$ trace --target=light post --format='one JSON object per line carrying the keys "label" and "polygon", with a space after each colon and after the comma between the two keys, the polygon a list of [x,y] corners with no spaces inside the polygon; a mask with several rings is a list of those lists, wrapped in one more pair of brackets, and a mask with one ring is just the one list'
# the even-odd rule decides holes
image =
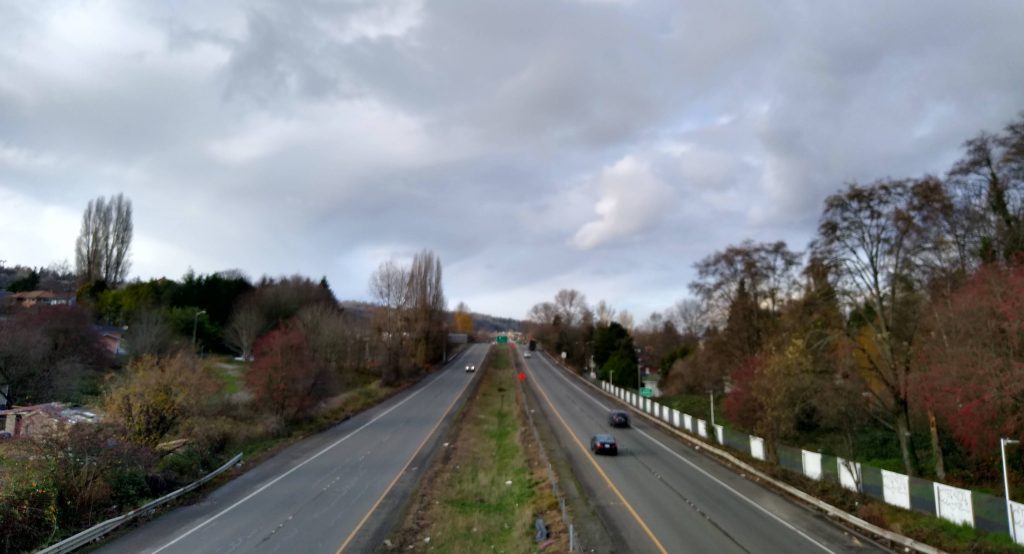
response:
{"label": "light post", "polygon": [[195,350],[196,346],[198,317],[203,314],[207,314],[206,310],[201,310],[195,313],[194,319],[193,338],[192,336],[193,351]]}
{"label": "light post", "polygon": [[1010,501],[1010,494],[1008,484],[1008,478],[1006,461],[1005,446],[1013,444],[1019,444],[1020,441],[1006,438],[1000,438],[1001,457],[1002,465],[1002,470],[1004,481],[1004,487],[1006,498],[1006,506],[1010,537],[1016,544],[1016,529],[1013,518]]}
{"label": "light post", "polygon": [[715,420],[714,401],[714,397],[713,390],[709,391],[710,399],[710,404],[711,412],[710,419],[713,428],[715,425]]}

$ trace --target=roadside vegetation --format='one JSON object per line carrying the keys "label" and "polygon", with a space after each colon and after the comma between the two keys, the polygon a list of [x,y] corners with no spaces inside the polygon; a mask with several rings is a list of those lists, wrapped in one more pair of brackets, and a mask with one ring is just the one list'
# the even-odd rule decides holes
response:
{"label": "roadside vegetation", "polygon": [[[464,408],[459,422],[439,458],[425,476],[401,528],[388,541],[385,550],[396,552],[419,551],[444,552],[538,552],[534,524],[535,518],[540,515],[553,533],[557,526],[557,502],[543,476],[537,454],[524,446],[531,443],[524,422],[522,394],[511,357],[515,352],[507,345],[495,345],[478,371],[482,372],[479,388]],[[550,550],[563,552],[568,545],[563,536]]]}
{"label": "roadside vegetation", "polygon": [[[711,253],[695,264],[696,278],[688,285],[693,296],[641,320],[602,301],[592,306],[578,290],[566,289],[529,309],[530,332],[551,354],[564,355],[568,364],[625,388],[638,388],[638,373],[653,373],[664,403],[708,421],[710,414],[709,393],[715,393],[716,423],[764,438],[768,460],[777,460],[781,446],[797,447],[959,487],[1002,495],[999,438],[1024,439],[1024,218],[1024,112],[996,133],[983,132],[965,142],[962,157],[944,174],[844,184],[824,200],[816,234],[803,252],[779,241],[746,240]],[[951,527],[880,509],[874,519],[890,521],[893,528],[919,529],[930,543]],[[1016,444],[1006,450],[1011,499],[1024,500],[1024,448]]]}
{"label": "roadside vegetation", "polygon": [[[15,436],[0,439],[0,554],[33,551],[167,493],[210,472],[241,451],[250,462],[383,400],[435,367],[447,350],[448,321],[439,259],[427,249],[416,255],[408,266],[385,261],[369,280],[377,304],[338,303],[325,278],[317,281],[301,276],[249,280],[240,270],[198,275],[190,270],[181,280],[127,281],[133,224],[131,201],[121,195],[90,201],[84,213],[73,272],[66,264],[45,269],[7,268],[0,260],[0,284],[19,292],[49,285],[67,305],[6,305],[0,316],[0,407],[41,405],[30,416],[44,424],[20,425]],[[60,412],[70,405],[99,416],[93,421],[73,423]],[[472,335],[473,319],[464,303],[456,315],[456,328]]]}

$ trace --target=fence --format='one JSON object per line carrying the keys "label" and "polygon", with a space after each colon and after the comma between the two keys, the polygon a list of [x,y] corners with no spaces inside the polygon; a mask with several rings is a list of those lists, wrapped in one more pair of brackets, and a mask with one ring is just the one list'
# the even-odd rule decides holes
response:
{"label": "fence", "polygon": [[141,516],[149,513],[158,507],[182,495],[194,490],[241,461],[243,455],[239,453],[224,465],[203,477],[186,486],[148,503],[134,510],[103,522],[38,552],[37,554],[55,554],[71,552],[88,544],[100,538],[121,525]]}
{"label": "fence", "polygon": [[[1015,537],[1018,543],[1024,545],[1024,504],[1010,501],[1010,507],[1015,533],[1011,533],[1006,500],[1002,497],[958,488],[869,466],[816,452],[780,445],[777,449],[778,465],[816,480],[830,480],[853,492],[859,492],[883,501],[891,505],[939,517],[957,524],[965,524],[986,532],[1008,534]],[[666,407],[650,399],[639,398],[630,392],[602,380],[601,388],[606,392],[637,408],[658,418],[675,428],[708,440],[707,422]],[[719,425],[714,425],[715,442],[759,460],[766,460],[764,438],[745,434]],[[667,411],[671,417],[657,417]]]}

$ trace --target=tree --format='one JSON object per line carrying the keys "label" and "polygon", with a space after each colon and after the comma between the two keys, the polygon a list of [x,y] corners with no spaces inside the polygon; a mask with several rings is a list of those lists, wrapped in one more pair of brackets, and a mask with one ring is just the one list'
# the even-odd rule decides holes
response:
{"label": "tree", "polygon": [[923,285],[919,262],[921,255],[929,246],[923,239],[927,221],[934,217],[934,203],[921,201],[921,188],[911,181],[882,180],[867,186],[852,184],[846,190],[827,199],[813,248],[815,257],[835,272],[837,293],[851,317],[848,329],[867,380],[876,411],[876,419],[897,434],[906,471],[913,476],[918,472],[917,458],[909,439],[910,429],[907,383],[912,368],[911,349],[917,337]]}
{"label": "tree", "polygon": [[730,246],[703,259],[694,266],[698,271],[698,279],[689,284],[691,291],[700,298],[708,309],[707,314],[714,320],[724,319],[742,284],[754,305],[765,308],[767,314],[777,313],[783,302],[789,298],[797,287],[797,276],[800,254],[789,250],[785,242],[757,243],[748,240],[736,246]]}
{"label": "tree", "polygon": [[146,356],[133,361],[122,376],[111,384],[105,392],[103,402],[109,420],[120,426],[123,437],[131,442],[152,447],[157,445],[176,429],[180,423],[195,413],[203,397],[218,389],[219,385],[203,368],[198,359],[184,350],[172,357],[164,359]]}
{"label": "tree", "polygon": [[76,269],[80,283],[85,284],[102,281],[111,287],[117,286],[124,281],[130,266],[130,249],[133,233],[132,210],[131,201],[120,194],[108,200],[102,196],[90,201],[83,215],[81,231],[76,243]]}
{"label": "tree", "polygon": [[561,289],[555,294],[554,304],[561,318],[563,325],[567,327],[573,327],[579,323],[583,313],[587,308],[585,295],[577,290],[573,289]]}
{"label": "tree", "polygon": [[389,260],[381,263],[370,279],[370,291],[377,304],[375,313],[376,327],[385,347],[386,359],[382,369],[381,381],[385,385],[394,385],[400,376],[401,353],[403,338],[406,329],[403,311],[408,307],[410,295],[408,270]]}
{"label": "tree", "polygon": [[965,143],[965,156],[954,165],[949,175],[952,187],[960,191],[962,197],[969,200],[984,199],[983,202],[968,202],[963,205],[978,214],[983,224],[977,233],[972,233],[974,254],[979,256],[982,262],[1004,261],[1012,262],[1016,256],[1024,251],[1024,113],[1004,128],[1004,133],[995,135],[983,132]]}
{"label": "tree", "polygon": [[460,302],[457,306],[454,316],[454,322],[455,332],[459,333],[472,334],[474,330],[473,316],[468,307],[464,302]]}
{"label": "tree", "polygon": [[444,319],[444,314],[446,303],[442,282],[442,268],[440,259],[431,251],[424,250],[414,256],[408,275],[409,313],[411,320],[414,364],[421,369],[440,360],[443,354],[447,336]]}
{"label": "tree", "polygon": [[685,335],[697,338],[703,335],[707,328],[708,310],[707,306],[699,300],[688,298],[679,300],[675,304],[669,311],[666,317],[673,322],[678,330]]}
{"label": "tree", "polygon": [[40,275],[37,271],[29,269],[25,274],[10,284],[7,288],[8,291],[13,293],[37,290],[40,280]]}
{"label": "tree", "polygon": [[269,333],[258,341],[255,348],[256,359],[245,376],[247,388],[252,393],[257,404],[267,411],[288,420],[296,420],[308,415],[312,408],[332,393],[332,381],[330,371],[313,354],[307,338],[298,324],[288,324]]}
{"label": "tree", "polygon": [[999,437],[1024,437],[1024,302],[1024,266],[1006,268],[992,263],[982,269],[962,288],[933,311],[934,316],[925,322],[925,331],[914,355],[922,372],[914,375],[910,385],[913,398],[931,407],[980,468],[994,468]]}
{"label": "tree", "polygon": [[252,360],[253,347],[259,336],[265,332],[268,322],[261,312],[256,294],[248,293],[239,300],[225,332],[225,342],[232,348],[245,360]]}
{"label": "tree", "polygon": [[124,337],[128,354],[133,358],[145,357],[149,356],[156,358],[164,357],[172,353],[175,347],[175,336],[172,328],[168,321],[165,313],[160,308],[150,308],[142,310],[131,320]]}
{"label": "tree", "polygon": [[79,398],[83,383],[111,364],[110,356],[104,348],[88,314],[77,306],[47,306],[18,311],[12,318],[0,321],[0,382],[9,385],[9,403],[34,403],[58,400],[75,400]]}
{"label": "tree", "polygon": [[595,313],[596,323],[599,325],[606,326],[612,322],[615,318],[616,312],[614,308],[604,300],[600,300],[595,309]]}
{"label": "tree", "polygon": [[599,327],[596,331],[594,337],[594,363],[599,369],[599,373],[602,379],[610,380],[614,379],[614,383],[620,386],[637,387],[637,358],[633,339],[625,328],[618,323],[614,322],[606,327]]}

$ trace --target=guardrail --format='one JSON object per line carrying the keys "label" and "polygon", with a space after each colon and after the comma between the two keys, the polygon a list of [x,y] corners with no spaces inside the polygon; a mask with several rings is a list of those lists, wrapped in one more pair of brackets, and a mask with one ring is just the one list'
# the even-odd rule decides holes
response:
{"label": "guardrail", "polygon": [[57,554],[71,552],[88,544],[100,538],[121,525],[143,515],[150,513],[158,507],[170,501],[196,489],[240,462],[243,454],[239,453],[219,468],[188,485],[150,502],[125,514],[109,519],[40,551],[36,554]]}
{"label": "guardrail", "polygon": [[899,545],[904,552],[916,552],[922,554],[944,554],[941,550],[897,533],[881,528],[842,510],[788,484],[780,481],[762,472],[725,450],[714,445],[711,440],[721,443],[719,425],[715,426],[713,440],[708,430],[708,424],[704,421],[662,406],[650,399],[642,398],[636,394],[603,381],[598,385],[565,366],[558,358],[544,354],[554,364],[601,393],[628,406],[640,415],[677,436],[727,461],[731,464],[784,492],[863,532],[888,542],[890,546]]}

